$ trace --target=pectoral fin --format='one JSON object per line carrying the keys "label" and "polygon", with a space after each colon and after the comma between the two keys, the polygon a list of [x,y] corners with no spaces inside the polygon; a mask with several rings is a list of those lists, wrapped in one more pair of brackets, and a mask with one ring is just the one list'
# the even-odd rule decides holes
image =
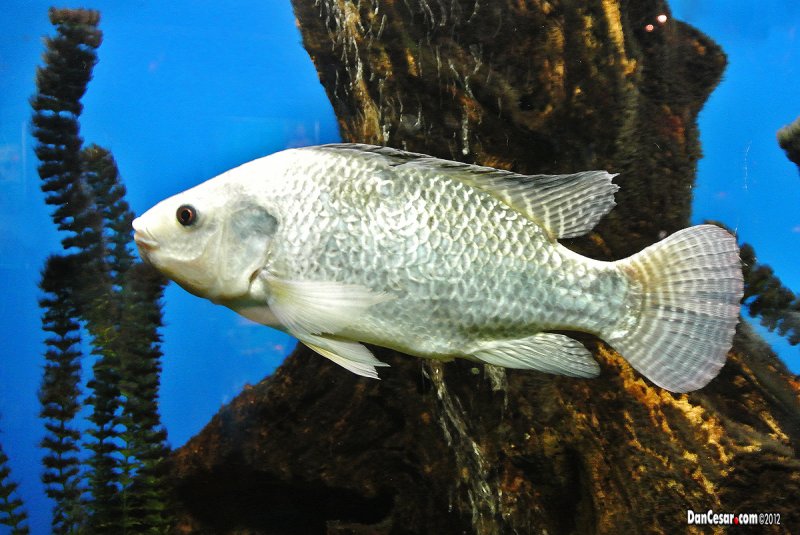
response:
{"label": "pectoral fin", "polygon": [[469,353],[476,359],[491,364],[508,368],[532,369],[555,374],[577,377],[596,377],[601,369],[590,353],[581,343],[561,334],[540,333],[526,338],[509,340],[495,340],[479,342]]}
{"label": "pectoral fin", "polygon": [[288,280],[266,275],[266,280],[271,293],[268,300],[269,308],[290,333],[301,339],[306,338],[310,334],[336,334],[346,327],[357,322],[367,309],[376,304],[393,299],[389,294],[375,292],[362,286],[335,282],[295,280]]}
{"label": "pectoral fin", "polygon": [[337,364],[358,375],[379,379],[376,367],[390,366],[376,359],[368,349],[360,343],[336,339],[328,337],[310,335],[299,340],[316,352]]}
{"label": "pectoral fin", "polygon": [[330,336],[357,322],[362,315],[373,305],[393,299],[390,295],[373,291],[362,286],[335,282],[291,280],[265,275],[265,280],[270,291],[269,308],[286,330],[314,351],[356,374],[378,379],[376,367],[388,365],[376,359],[368,349],[360,343]]}

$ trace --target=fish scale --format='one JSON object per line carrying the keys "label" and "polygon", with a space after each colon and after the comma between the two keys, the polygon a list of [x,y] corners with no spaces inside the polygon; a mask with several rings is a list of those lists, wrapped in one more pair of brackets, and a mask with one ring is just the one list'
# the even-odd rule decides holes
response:
{"label": "fish scale", "polygon": [[[286,236],[276,235],[276,241],[285,245],[274,251],[276,258],[287,258],[285,271],[279,274],[288,278],[334,281],[358,285],[394,295],[396,299],[375,305],[360,320],[357,328],[340,333],[366,342],[448,359],[463,355],[474,341],[500,336],[514,338],[549,329],[575,329],[599,332],[599,326],[617,322],[618,300],[594,292],[591,302],[581,298],[599,275],[616,278],[616,290],[624,286],[624,276],[611,265],[570,256],[531,220],[515,217],[512,209],[489,194],[449,178],[396,167],[391,175],[368,160],[357,166],[348,157],[326,157],[326,173],[313,187],[327,193],[331,203],[310,202],[311,209],[291,214],[285,222]],[[315,173],[315,163],[306,168],[295,167],[287,181],[299,184],[300,190],[288,190],[289,197],[310,196],[304,178]],[[407,347],[401,342],[413,323],[426,348]],[[306,250],[310,238],[296,234],[298,228],[313,229],[315,246]],[[363,212],[368,213],[369,228],[364,227],[365,218],[338,215]],[[374,258],[383,259],[377,270],[372,262]],[[433,198],[421,193],[435,191]]]}
{"label": "fish scale", "polygon": [[557,239],[585,235],[614,205],[613,175],[598,170],[564,175],[524,175],[370,145],[339,144],[288,150],[251,162],[163,201],[134,221],[135,238],[142,257],[190,292],[223,305],[255,321],[289,332],[321,355],[355,373],[377,379],[377,367],[383,366],[362,343],[394,348],[419,357],[447,360],[461,357],[490,364],[581,377],[595,377],[601,370],[587,348],[561,331],[588,331],[606,340],[652,382],[679,393],[707,385],[724,363],[738,318],[743,281],[735,239],[719,227],[704,225],[684,229],[628,258],[609,263],[586,258],[560,245]]}

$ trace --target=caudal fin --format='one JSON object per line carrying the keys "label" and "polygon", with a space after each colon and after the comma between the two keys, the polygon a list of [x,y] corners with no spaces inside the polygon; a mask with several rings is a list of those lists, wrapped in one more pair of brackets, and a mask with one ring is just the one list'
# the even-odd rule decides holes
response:
{"label": "caudal fin", "polygon": [[630,276],[635,293],[640,294],[625,327],[619,326],[613,335],[605,337],[635,368],[657,385],[674,392],[687,392],[701,388],[716,376],[725,362],[739,316],[740,302],[743,292],[742,272],[735,238],[723,229],[710,225],[700,225],[682,230],[630,257],[616,262]]}

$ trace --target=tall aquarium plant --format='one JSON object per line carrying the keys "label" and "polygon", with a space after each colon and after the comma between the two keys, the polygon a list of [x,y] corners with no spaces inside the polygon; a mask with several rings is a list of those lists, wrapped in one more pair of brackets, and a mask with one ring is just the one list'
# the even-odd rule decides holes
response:
{"label": "tall aquarium plant", "polygon": [[26,535],[30,532],[27,526],[27,512],[23,507],[22,501],[17,493],[18,483],[11,479],[11,473],[8,463],[8,458],[0,444],[0,526],[4,526],[10,529],[10,535]]}
{"label": "tall aquarium plant", "polygon": [[[125,199],[125,190],[112,154],[98,145],[84,146],[80,133],[81,100],[87,88],[102,40],[97,10],[50,8],[49,16],[57,35],[45,39],[44,65],[36,70],[37,93],[31,99],[38,168],[46,203],[53,207],[52,218],[62,237],[62,250],[47,258],[40,284],[43,329],[48,333],[44,375],[39,394],[46,433],[41,445],[45,450],[43,480],[48,495],[55,503],[51,527],[55,533],[110,533],[167,532],[171,525],[163,463],[169,451],[157,407],[160,371],[163,279],[153,270],[136,260],[132,252],[131,225],[133,215]],[[93,361],[86,393],[80,387],[84,367]],[[85,405],[89,414],[87,423],[78,416]],[[93,360],[83,352],[89,346]]]}

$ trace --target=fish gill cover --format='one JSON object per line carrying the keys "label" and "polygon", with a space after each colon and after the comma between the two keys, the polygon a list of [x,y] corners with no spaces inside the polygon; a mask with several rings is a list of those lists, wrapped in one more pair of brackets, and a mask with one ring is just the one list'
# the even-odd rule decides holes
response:
{"label": "fish gill cover", "polygon": [[[649,384],[602,341],[585,339],[603,368],[600,378],[590,381],[455,362],[444,365],[405,358],[390,350],[374,349],[377,357],[393,366],[380,382],[348,375],[301,346],[272,377],[243,392],[172,458],[182,530],[260,533],[419,533],[426,532],[527,533],[668,533],[685,526],[687,510],[782,511],[785,517],[773,531],[787,534],[800,520],[792,497],[800,494],[800,382],[742,322],[721,375],[697,393],[673,394]],[[620,173],[616,208],[589,237],[571,242],[573,248],[596,258],[622,258],[687,225],[699,148],[696,116],[725,69],[725,56],[715,43],[693,28],[672,19],[664,1],[533,2],[297,0],[293,2],[304,42],[335,109],[345,141],[377,144],[526,173],[555,173],[598,168]],[[751,257],[746,282],[772,289],[764,308],[774,311],[778,330],[798,301]],[[789,321],[783,332],[798,331]]]}

